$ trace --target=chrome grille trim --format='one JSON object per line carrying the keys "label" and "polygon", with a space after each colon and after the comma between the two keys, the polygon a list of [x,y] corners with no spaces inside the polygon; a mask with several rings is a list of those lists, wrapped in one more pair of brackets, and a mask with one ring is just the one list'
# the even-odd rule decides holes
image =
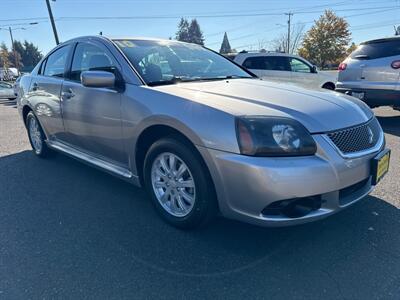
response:
{"label": "chrome grille trim", "polygon": [[[384,146],[384,134],[379,124],[378,120],[375,117],[365,123],[351,127],[330,132],[323,135],[326,140],[338,151],[340,155],[346,158],[353,158],[362,156],[377,152]],[[370,128],[374,136],[373,141],[370,145],[369,140],[368,128]]]}

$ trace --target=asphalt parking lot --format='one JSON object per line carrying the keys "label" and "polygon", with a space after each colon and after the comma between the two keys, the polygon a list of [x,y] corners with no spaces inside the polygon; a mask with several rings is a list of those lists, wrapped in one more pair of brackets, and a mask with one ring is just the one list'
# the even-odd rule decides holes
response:
{"label": "asphalt parking lot", "polygon": [[373,194],[343,212],[319,222],[295,227],[271,229],[252,226],[220,218],[211,226],[200,231],[182,232],[167,225],[159,219],[143,191],[102,172],[60,155],[48,160],[37,159],[31,152],[25,132],[13,102],[0,100],[0,298],[13,299],[93,298],[166,299],[208,298],[221,299],[264,299],[281,298],[314,299],[399,299],[400,291],[400,113],[387,108],[375,109],[387,136],[387,145],[392,149],[391,170]]}

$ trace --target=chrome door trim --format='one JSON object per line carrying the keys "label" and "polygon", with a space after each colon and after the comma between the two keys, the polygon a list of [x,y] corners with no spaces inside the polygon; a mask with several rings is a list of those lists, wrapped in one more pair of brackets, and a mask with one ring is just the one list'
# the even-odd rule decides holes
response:
{"label": "chrome door trim", "polygon": [[138,176],[135,175],[127,169],[114,164],[81,151],[58,141],[51,141],[47,140],[46,142],[49,147],[53,149],[64,153],[74,158],[78,159],[91,165],[99,168],[112,174],[116,175],[125,179],[131,181],[136,185],[140,185]]}

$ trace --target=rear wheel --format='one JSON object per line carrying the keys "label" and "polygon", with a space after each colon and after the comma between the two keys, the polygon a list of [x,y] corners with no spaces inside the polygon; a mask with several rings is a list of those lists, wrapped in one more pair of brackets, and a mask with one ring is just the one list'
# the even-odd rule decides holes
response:
{"label": "rear wheel", "polygon": [[191,147],[185,143],[173,138],[163,138],[152,145],[146,155],[144,166],[144,180],[146,188],[160,216],[166,221],[176,227],[185,229],[189,229],[205,225],[211,221],[217,212],[217,208],[215,192],[208,171],[201,160]]}
{"label": "rear wheel", "polygon": [[335,85],[333,83],[327,82],[329,83],[325,83],[322,87],[322,88],[330,90],[335,90]]}
{"label": "rear wheel", "polygon": [[38,120],[32,111],[27,114],[26,121],[26,125],[27,127],[29,140],[33,150],[36,155],[43,158],[49,156],[51,152],[51,151],[48,147],[45,141],[46,139],[45,135]]}

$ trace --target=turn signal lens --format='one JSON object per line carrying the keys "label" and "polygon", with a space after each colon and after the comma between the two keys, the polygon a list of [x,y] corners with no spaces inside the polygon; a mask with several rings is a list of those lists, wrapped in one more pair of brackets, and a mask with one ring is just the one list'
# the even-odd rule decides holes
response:
{"label": "turn signal lens", "polygon": [[347,64],[345,63],[340,63],[339,67],[338,68],[339,71],[343,71],[347,68]]}
{"label": "turn signal lens", "polygon": [[399,69],[400,67],[400,60],[395,60],[397,61],[393,61],[391,65],[392,68],[395,69]]}
{"label": "turn signal lens", "polygon": [[254,145],[252,137],[250,132],[246,124],[241,120],[239,118],[237,122],[238,138],[241,150],[242,153],[248,155],[253,155],[254,153]]}

